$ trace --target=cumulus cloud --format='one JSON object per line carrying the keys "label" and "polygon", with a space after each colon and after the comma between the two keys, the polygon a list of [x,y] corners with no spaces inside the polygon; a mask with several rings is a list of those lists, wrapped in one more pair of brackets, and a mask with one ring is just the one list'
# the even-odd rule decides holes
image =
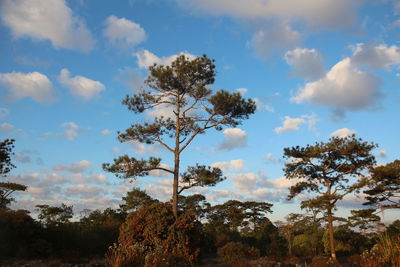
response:
{"label": "cumulus cloud", "polygon": [[325,106],[332,108],[336,116],[343,116],[346,110],[356,111],[375,106],[378,104],[378,100],[383,96],[380,90],[381,82],[377,77],[372,74],[361,71],[358,67],[353,64],[350,58],[345,58],[332,67],[322,78],[316,81],[307,83],[304,87],[300,88],[295,96],[291,100],[296,103],[310,102],[316,105]]}
{"label": "cumulus cloud", "polygon": [[324,74],[323,58],[318,52],[317,50],[313,49],[300,48],[296,48],[285,53],[284,58],[289,65],[293,67],[293,74],[300,77],[307,79],[317,79],[323,76]]}
{"label": "cumulus cloud", "polygon": [[383,149],[378,151],[377,151],[375,155],[378,157],[385,158],[387,157],[387,151]]}
{"label": "cumulus cloud", "polygon": [[339,129],[335,131],[330,134],[330,137],[338,137],[342,138],[350,136],[357,133],[356,131],[351,129],[346,128],[343,128]]}
{"label": "cumulus cloud", "polygon": [[107,135],[111,134],[111,131],[109,129],[105,129],[101,131],[102,136],[103,135]]}
{"label": "cumulus cloud", "polygon": [[260,57],[265,58],[269,56],[273,51],[280,50],[288,49],[293,47],[297,45],[300,40],[300,33],[294,30],[287,24],[278,23],[276,24],[266,25],[260,29],[254,32],[249,44],[254,50],[256,55]]}
{"label": "cumulus cloud", "polygon": [[301,117],[295,118],[294,118],[287,116],[284,117],[283,125],[275,128],[275,132],[278,134],[285,132],[287,132],[296,131],[300,129],[301,125],[306,124],[308,124],[308,128],[312,130],[315,129],[315,125],[319,120],[316,115],[316,114],[313,113],[309,115],[302,115]]}
{"label": "cumulus cloud", "polygon": [[69,185],[65,188],[64,192],[69,195],[72,196],[80,196],[84,198],[92,198],[97,197],[101,195],[105,192],[105,189],[97,186],[82,184],[75,184],[73,185]]}
{"label": "cumulus cloud", "polygon": [[242,171],[246,168],[244,168],[245,161],[240,159],[235,159],[237,160],[232,160],[228,162],[216,162],[211,165],[212,167],[216,167],[221,169],[223,171]]}
{"label": "cumulus cloud", "polygon": [[44,0],[20,0],[16,1],[8,0],[3,0],[0,5],[0,10],[1,18],[4,24],[9,27],[14,38],[30,37],[34,40],[49,40],[55,48],[62,48],[73,49],[83,51],[91,51],[94,42],[90,33],[82,19],[73,14],[73,12],[66,4],[66,0],[54,0],[50,1]]}
{"label": "cumulus cloud", "polygon": [[58,80],[60,84],[69,89],[72,94],[81,98],[85,100],[89,100],[96,96],[105,89],[104,85],[98,81],[95,81],[82,76],[70,77],[70,72],[65,68],[61,70],[59,77],[58,75]]}
{"label": "cumulus cloud", "polygon": [[50,102],[54,100],[56,96],[55,90],[53,85],[51,81],[47,77],[47,76],[38,72],[25,73],[15,72],[9,73],[0,73],[0,85],[4,86],[10,93],[10,98],[13,100],[18,100],[27,97],[29,97],[38,102]]}
{"label": "cumulus cloud", "polygon": [[53,167],[53,171],[60,172],[60,171],[64,172],[79,173],[86,171],[91,168],[92,165],[90,161],[86,160],[81,160],[81,161],[67,165],[63,164],[57,165]]}
{"label": "cumulus cloud", "polygon": [[113,15],[107,18],[105,22],[106,27],[103,32],[104,35],[112,45],[123,48],[128,48],[136,45],[142,42],[146,39],[146,34],[143,28],[138,24],[125,18],[119,18]]}
{"label": "cumulus cloud", "polygon": [[184,55],[191,60],[196,58],[196,56],[191,54],[182,52],[178,54],[173,55],[164,57],[159,57],[147,50],[142,50],[142,51],[134,53],[133,55],[137,58],[138,67],[146,69],[154,64],[163,65],[170,65],[178,56],[183,55]]}
{"label": "cumulus cloud", "polygon": [[62,136],[69,140],[73,140],[78,136],[81,129],[76,123],[72,122],[64,122],[61,126],[65,128],[66,128],[62,134]]}
{"label": "cumulus cloud", "polygon": [[141,143],[137,141],[131,141],[127,143],[127,144],[133,148],[135,153],[140,155],[151,154],[156,155],[160,155],[160,148],[161,148],[158,144],[154,144],[150,145]]}
{"label": "cumulus cloud", "polygon": [[367,44],[360,43],[356,45],[353,50],[353,54],[351,59],[354,64],[361,67],[368,67],[372,69],[381,69],[390,70],[391,65],[396,65],[400,64],[400,47],[396,46],[397,45],[388,46],[384,44],[379,45],[375,45],[371,43]]}
{"label": "cumulus cloud", "polygon": [[223,131],[224,139],[222,143],[217,147],[221,150],[231,150],[240,147],[242,147],[246,146],[247,138],[247,136],[246,132],[238,128],[228,128]]}

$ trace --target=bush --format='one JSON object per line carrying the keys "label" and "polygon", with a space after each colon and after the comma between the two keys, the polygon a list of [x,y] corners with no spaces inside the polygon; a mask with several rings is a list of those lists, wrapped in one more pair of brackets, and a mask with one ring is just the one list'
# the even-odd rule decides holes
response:
{"label": "bush", "polygon": [[172,211],[171,205],[167,203],[156,203],[142,207],[135,212],[129,214],[120,231],[119,244],[110,248],[107,257],[107,266],[188,266],[193,264],[196,260],[200,252],[199,243],[202,239],[201,224],[190,214],[183,214],[175,220]]}
{"label": "bush", "polygon": [[223,261],[225,263],[233,265],[241,265],[248,260],[258,258],[260,254],[260,252],[257,248],[251,247],[239,242],[230,242],[218,249],[218,255]]}
{"label": "bush", "polygon": [[391,237],[387,235],[381,235],[379,241],[371,250],[367,250],[362,253],[361,258],[361,265],[367,267],[381,267],[400,266],[400,234],[396,237]]}

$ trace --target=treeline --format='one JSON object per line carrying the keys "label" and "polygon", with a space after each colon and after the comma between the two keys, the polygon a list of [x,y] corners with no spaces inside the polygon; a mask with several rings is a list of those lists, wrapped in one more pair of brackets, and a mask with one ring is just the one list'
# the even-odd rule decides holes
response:
{"label": "treeline", "polygon": [[[165,203],[154,199],[138,188],[134,188],[123,199],[123,203],[118,210],[108,208],[103,211],[95,210],[81,216],[79,220],[73,220],[72,206],[62,205],[58,207],[38,205],[38,220],[33,219],[28,211],[20,210],[0,209],[0,237],[4,242],[0,242],[0,260],[10,263],[33,260],[85,263],[95,262],[102,263],[105,257],[108,266],[189,266],[210,263],[223,262],[231,265],[258,262],[264,264],[282,262],[295,264],[314,261],[317,266],[323,266],[330,259],[326,256],[330,251],[328,234],[324,217],[316,213],[290,214],[282,221],[273,223],[267,218],[271,211],[272,204],[264,202],[230,200],[222,204],[212,205],[200,194],[179,197],[179,218],[175,219],[170,202]],[[383,257],[379,252],[371,250],[377,244],[388,241],[398,245],[400,230],[400,219],[386,227],[379,223],[379,217],[374,214],[372,209],[352,211],[352,215],[347,218],[335,217],[335,234],[336,250],[339,259],[343,259],[353,266],[368,266],[361,263],[370,260],[371,253],[375,253],[372,260],[376,260],[377,255]],[[391,259],[386,259],[389,267]]]}

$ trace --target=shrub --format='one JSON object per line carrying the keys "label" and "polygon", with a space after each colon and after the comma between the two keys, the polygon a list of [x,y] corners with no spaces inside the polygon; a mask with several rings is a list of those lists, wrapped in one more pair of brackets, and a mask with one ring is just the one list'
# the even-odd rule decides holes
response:
{"label": "shrub", "polygon": [[361,258],[361,265],[367,267],[381,267],[400,266],[400,234],[396,237],[391,237],[385,234],[380,236],[380,240],[371,250],[367,250],[362,253]]}
{"label": "shrub", "polygon": [[190,214],[183,214],[175,220],[172,211],[171,205],[167,203],[154,203],[150,205],[142,207],[135,212],[129,214],[120,231],[119,244],[110,248],[107,257],[107,266],[188,266],[193,264],[196,260],[200,252],[199,243],[202,239],[201,224]]}
{"label": "shrub", "polygon": [[310,267],[338,267],[341,265],[336,261],[332,260],[332,258],[328,256],[324,256],[320,255],[321,256],[317,256],[313,257]]}

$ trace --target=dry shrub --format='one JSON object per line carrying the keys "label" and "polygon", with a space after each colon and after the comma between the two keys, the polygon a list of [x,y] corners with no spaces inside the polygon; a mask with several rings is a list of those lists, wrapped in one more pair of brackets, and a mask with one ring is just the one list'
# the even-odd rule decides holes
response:
{"label": "dry shrub", "polygon": [[396,267],[400,266],[400,234],[396,237],[391,237],[385,234],[380,236],[379,242],[370,250],[364,251],[361,256],[361,265],[364,267],[389,267],[396,266]]}
{"label": "dry shrub", "polygon": [[319,255],[321,256],[317,256],[313,257],[310,267],[338,267],[341,265],[336,261],[334,261],[331,257],[327,256],[325,256]]}
{"label": "dry shrub", "polygon": [[200,223],[190,214],[184,214],[175,219],[172,212],[171,205],[167,203],[155,203],[151,205],[143,207],[133,213],[129,214],[125,222],[120,228],[119,244],[111,247],[107,255],[107,265],[115,267],[132,266],[191,266],[196,260],[200,252],[199,243],[202,239]]}

